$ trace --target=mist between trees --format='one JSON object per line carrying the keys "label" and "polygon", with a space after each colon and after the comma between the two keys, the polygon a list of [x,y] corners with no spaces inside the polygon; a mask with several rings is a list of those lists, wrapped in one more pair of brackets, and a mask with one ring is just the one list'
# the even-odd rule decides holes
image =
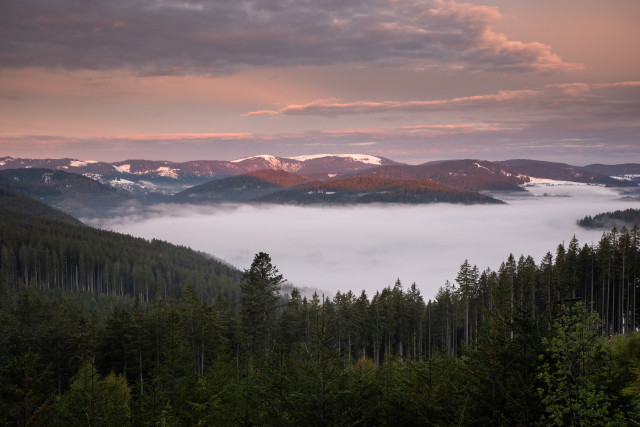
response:
{"label": "mist between trees", "polygon": [[[621,425],[638,422],[640,346],[637,286],[640,267],[640,232],[637,228],[607,231],[596,245],[580,245],[576,238],[548,253],[538,264],[530,257],[508,257],[497,270],[480,270],[464,260],[453,282],[443,285],[432,300],[425,300],[416,286],[397,283],[373,294],[341,292],[329,299],[317,294],[307,299],[295,287],[289,295],[278,292],[285,279],[268,253],[260,252],[239,279],[239,289],[228,283],[221,290],[197,288],[197,278],[185,274],[186,281],[167,279],[167,292],[136,285],[113,292],[89,284],[90,269],[73,278],[71,287],[42,275],[67,265],[72,259],[50,264],[36,251],[47,249],[35,239],[13,254],[34,254],[18,260],[9,274],[3,257],[0,307],[1,424],[26,425],[430,425]],[[9,258],[8,241],[3,239],[3,256]],[[162,262],[149,270],[155,278]]]}
{"label": "mist between trees", "polygon": [[380,205],[372,206],[332,207],[262,206],[228,205],[220,207],[159,209],[157,215],[146,218],[124,218],[102,224],[105,228],[149,239],[160,239],[197,249],[244,268],[250,265],[254,254],[263,251],[271,255],[289,283],[297,286],[321,289],[329,296],[350,290],[357,294],[364,289],[370,295],[400,278],[405,284],[416,283],[424,298],[433,298],[446,280],[453,282],[460,264],[465,258],[482,269],[489,267],[496,270],[509,253],[531,255],[537,263],[561,241],[568,242],[575,233],[581,243],[597,243],[603,230],[588,230],[576,225],[576,220],[585,215],[630,206],[632,202],[621,200],[617,196],[554,197],[514,197],[505,205],[484,205],[460,206],[445,204],[414,206]]}

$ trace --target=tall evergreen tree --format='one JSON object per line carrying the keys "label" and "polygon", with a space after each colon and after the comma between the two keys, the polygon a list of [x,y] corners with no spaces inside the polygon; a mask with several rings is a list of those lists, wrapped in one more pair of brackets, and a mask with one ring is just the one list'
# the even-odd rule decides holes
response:
{"label": "tall evergreen tree", "polygon": [[252,354],[267,357],[272,346],[273,332],[280,285],[284,282],[283,277],[278,271],[276,267],[272,265],[270,256],[266,253],[262,252],[256,254],[250,268],[243,272],[241,287],[242,296],[241,321],[242,331],[247,347]]}
{"label": "tall evergreen tree", "polygon": [[470,328],[470,306],[471,302],[474,298],[477,291],[477,285],[479,274],[476,266],[471,267],[467,259],[461,266],[456,279],[462,299],[464,303],[464,340],[466,344],[469,344],[471,335]]}

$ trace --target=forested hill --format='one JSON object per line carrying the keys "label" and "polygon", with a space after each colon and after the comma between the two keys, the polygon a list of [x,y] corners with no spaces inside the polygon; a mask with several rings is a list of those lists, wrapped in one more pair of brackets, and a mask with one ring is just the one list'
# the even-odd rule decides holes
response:
{"label": "forested hill", "polygon": [[55,220],[70,224],[81,225],[82,223],[74,217],[40,202],[4,187],[0,187],[0,210],[4,210],[48,219]]}
{"label": "forested hill", "polygon": [[578,225],[587,228],[594,228],[609,229],[615,226],[619,228],[622,227],[632,228],[635,226],[640,226],[640,209],[634,209],[630,208],[625,210],[617,210],[613,212],[600,213],[592,217],[590,216],[586,216],[582,219],[577,221]]}
{"label": "forested hill", "polygon": [[333,181],[314,183],[301,186],[292,189],[280,191],[256,199],[256,201],[274,203],[313,204],[388,203],[435,203],[439,202],[472,204],[473,203],[504,203],[496,199],[473,192],[458,190],[427,179],[418,180],[366,177],[350,177]]}
{"label": "forested hill", "polygon": [[0,190],[0,285],[24,284],[42,289],[56,289],[93,292],[111,295],[138,295],[142,301],[147,301],[157,294],[163,297],[179,296],[189,285],[208,301],[220,294],[230,300],[234,300],[239,292],[240,271],[197,251],[158,240],[149,241],[118,233],[96,229],[80,224],[65,214],[36,201],[7,190]]}
{"label": "forested hill", "polygon": [[467,160],[452,160],[431,162],[418,165],[389,165],[371,169],[358,173],[359,176],[381,177],[400,179],[429,179],[439,183],[459,190],[472,191],[524,191],[521,185],[528,181],[527,177],[521,175],[516,171],[489,161],[465,159]]}
{"label": "forested hill", "polygon": [[27,168],[23,169],[0,170],[0,186],[7,188],[33,198],[77,217],[101,216],[111,210],[137,205],[137,202],[128,197],[119,194],[115,189],[85,176],[58,170],[53,170],[37,168]]}
{"label": "forested hill", "polygon": [[211,181],[185,190],[173,196],[171,201],[177,203],[204,204],[232,202],[244,202],[257,197],[282,189],[283,187],[277,184],[266,181],[257,177],[246,175],[235,176]]}

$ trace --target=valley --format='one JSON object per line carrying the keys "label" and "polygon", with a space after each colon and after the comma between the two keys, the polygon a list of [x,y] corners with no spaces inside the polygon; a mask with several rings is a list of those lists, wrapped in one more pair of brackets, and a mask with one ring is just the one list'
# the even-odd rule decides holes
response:
{"label": "valley", "polygon": [[393,284],[399,277],[406,285],[415,282],[425,297],[431,297],[448,280],[452,283],[459,265],[465,258],[482,269],[489,267],[494,268],[512,252],[516,258],[521,254],[530,254],[538,262],[561,241],[567,242],[575,235],[582,244],[597,243],[605,229],[583,229],[576,224],[576,219],[603,211],[638,206],[637,201],[624,200],[617,189],[583,185],[531,186],[527,190],[502,195],[507,204],[486,204],[464,205],[441,203],[419,205],[401,204],[364,204],[333,206],[309,205],[244,204],[228,203],[207,206],[169,205],[158,206],[149,213],[97,221],[101,227],[146,238],[155,237],[212,254],[236,266],[248,265],[253,255],[261,250],[270,253],[286,276],[294,285],[322,289],[330,296],[339,290],[366,291],[370,293]]}

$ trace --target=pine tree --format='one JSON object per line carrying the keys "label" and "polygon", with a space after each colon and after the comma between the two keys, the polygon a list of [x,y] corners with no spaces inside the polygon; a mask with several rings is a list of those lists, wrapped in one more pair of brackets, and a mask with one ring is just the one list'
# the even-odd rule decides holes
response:
{"label": "pine tree", "polygon": [[270,256],[266,253],[262,252],[256,254],[250,268],[243,273],[241,286],[242,296],[241,321],[242,331],[246,340],[246,344],[250,351],[254,355],[267,357],[270,352],[279,291],[280,285],[284,282],[283,277],[278,271],[276,267],[272,265]]}
{"label": "pine tree", "polygon": [[464,340],[466,344],[469,344],[471,335],[470,328],[470,317],[469,312],[470,303],[475,297],[477,290],[478,278],[479,274],[476,265],[472,267],[466,259],[460,268],[460,269],[456,278],[459,288],[459,293],[461,294],[464,305]]}

